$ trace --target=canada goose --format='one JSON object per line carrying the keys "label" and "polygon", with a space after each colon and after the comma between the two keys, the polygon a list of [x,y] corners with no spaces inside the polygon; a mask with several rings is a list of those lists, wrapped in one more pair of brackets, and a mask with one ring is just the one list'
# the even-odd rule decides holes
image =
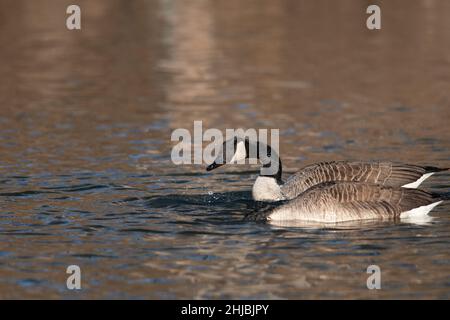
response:
{"label": "canada goose", "polygon": [[[247,138],[236,137],[231,140],[225,141],[214,162],[207,166],[206,171],[215,169],[226,163],[230,163],[256,157],[261,162],[263,167],[268,168],[274,165],[275,169],[269,173],[259,175],[252,188],[252,197],[258,201],[276,201],[293,199],[315,185],[325,182],[340,181],[373,183],[382,186],[410,188],[416,188],[426,179],[436,172],[448,170],[441,168],[380,161],[343,161],[323,162],[306,166],[290,177],[283,184],[282,177],[282,168],[281,159],[270,146],[259,141],[251,141]],[[233,146],[230,150],[233,155],[232,157],[226,157],[228,151],[227,146]],[[256,150],[256,154],[251,156],[249,150]],[[260,156],[266,150],[267,156]]]}
{"label": "canada goose", "polygon": [[255,213],[246,218],[253,220],[284,221],[295,220],[309,222],[334,223],[361,220],[393,220],[407,218],[417,219],[425,215],[443,201],[437,197],[421,190],[396,187],[382,186],[377,184],[361,182],[325,182],[314,186],[302,193],[296,198],[273,209]]}

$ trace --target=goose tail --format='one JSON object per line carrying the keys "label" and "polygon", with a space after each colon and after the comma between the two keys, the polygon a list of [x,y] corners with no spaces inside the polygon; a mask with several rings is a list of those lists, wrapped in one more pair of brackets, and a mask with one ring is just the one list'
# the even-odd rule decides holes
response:
{"label": "goose tail", "polygon": [[434,174],[438,172],[449,171],[450,169],[450,168],[442,168],[431,166],[423,166],[422,168],[425,172],[419,179],[411,183],[406,184],[402,186],[404,188],[415,189],[419,187],[421,183]]}
{"label": "goose tail", "polygon": [[449,171],[450,169],[450,168],[442,168],[431,166],[424,166],[423,169],[424,169],[426,173],[433,173],[445,171]]}
{"label": "goose tail", "polygon": [[[450,194],[429,193],[430,198],[429,199],[428,204],[425,204],[421,203],[421,205],[410,210],[401,213],[400,218],[413,219],[422,218],[427,216],[433,209],[444,201],[450,199]],[[424,193],[425,194],[426,193],[422,191],[422,193]],[[421,190],[417,190],[415,191],[419,191]]]}

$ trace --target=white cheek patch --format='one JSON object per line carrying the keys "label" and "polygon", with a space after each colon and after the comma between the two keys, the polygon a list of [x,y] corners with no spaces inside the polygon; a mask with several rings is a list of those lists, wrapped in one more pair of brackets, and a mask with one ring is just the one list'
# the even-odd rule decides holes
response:
{"label": "white cheek patch", "polygon": [[243,163],[245,162],[246,156],[246,151],[245,144],[243,141],[239,141],[241,142],[238,142],[236,147],[236,151],[231,160],[230,161],[230,162]]}

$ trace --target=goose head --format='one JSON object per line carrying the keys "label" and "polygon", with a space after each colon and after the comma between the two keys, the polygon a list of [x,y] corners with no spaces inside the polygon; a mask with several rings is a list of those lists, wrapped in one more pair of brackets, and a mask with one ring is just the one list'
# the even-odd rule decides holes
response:
{"label": "goose head", "polygon": [[213,162],[206,167],[206,171],[210,171],[222,166],[225,164],[236,163],[243,163],[247,159],[249,159],[249,143],[248,139],[243,139],[236,137],[235,137],[224,142],[218,150],[216,158]]}
{"label": "goose head", "polygon": [[253,199],[259,201],[277,201],[285,199],[281,191],[282,180],[281,179],[282,172],[281,161],[275,151],[267,144],[257,141],[252,141],[247,138],[241,138],[235,137],[235,138],[225,141],[219,149],[214,161],[205,168],[208,172],[226,164],[235,163],[245,163],[246,159],[254,160],[255,165],[259,161],[262,165],[261,172],[254,184],[252,191]]}
{"label": "goose head", "polygon": [[250,140],[248,137],[240,138],[242,137],[235,137],[224,142],[221,147],[217,149],[216,157],[214,161],[206,167],[207,172],[213,170],[226,164],[231,164],[233,163],[244,164],[248,158],[250,164],[256,164],[260,162],[262,166],[260,175],[262,176],[275,178],[277,182],[281,182],[281,177],[282,171],[281,160],[276,151],[272,150],[271,146],[262,142]]}

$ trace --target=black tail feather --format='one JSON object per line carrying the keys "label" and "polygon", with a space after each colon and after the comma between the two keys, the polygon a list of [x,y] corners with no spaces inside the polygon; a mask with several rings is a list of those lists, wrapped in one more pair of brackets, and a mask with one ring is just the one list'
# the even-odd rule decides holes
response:
{"label": "black tail feather", "polygon": [[425,173],[438,172],[446,171],[450,170],[450,168],[440,168],[432,166],[424,166],[423,169],[427,172]]}
{"label": "black tail feather", "polygon": [[432,199],[435,200],[439,201],[440,200],[450,200],[450,192],[445,192],[447,193],[431,193]]}

